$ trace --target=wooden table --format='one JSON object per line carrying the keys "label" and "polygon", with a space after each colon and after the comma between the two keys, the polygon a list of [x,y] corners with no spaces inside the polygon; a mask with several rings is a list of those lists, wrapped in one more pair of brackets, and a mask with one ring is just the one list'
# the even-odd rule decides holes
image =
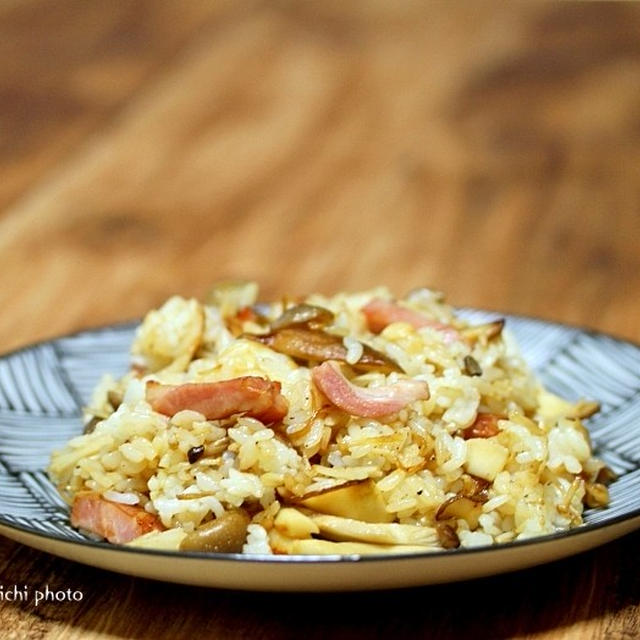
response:
{"label": "wooden table", "polygon": [[[162,0],[93,2],[85,0],[5,0],[0,6],[0,349],[6,350],[60,333],[137,317],[172,294],[202,295],[212,281],[229,276],[258,279],[265,297],[387,284],[399,295],[420,284],[444,290],[453,303],[531,315],[594,328],[638,341],[640,330],[640,6],[629,4],[342,2]],[[373,638],[437,637],[640,638],[640,577],[636,534],[570,559],[526,571],[466,583],[391,592],[329,595],[234,593],[150,582],[69,563],[0,538],[0,584],[82,591],[83,601],[41,604],[0,601],[0,638],[33,638]]]}

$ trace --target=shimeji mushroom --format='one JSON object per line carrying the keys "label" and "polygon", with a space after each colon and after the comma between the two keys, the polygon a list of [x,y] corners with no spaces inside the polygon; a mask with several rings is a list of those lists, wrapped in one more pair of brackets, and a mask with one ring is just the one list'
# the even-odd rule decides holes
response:
{"label": "shimeji mushroom", "polygon": [[245,542],[250,519],[248,514],[241,509],[225,511],[221,516],[197,528],[182,539],[179,547],[181,551],[195,551],[229,553],[240,553]]}

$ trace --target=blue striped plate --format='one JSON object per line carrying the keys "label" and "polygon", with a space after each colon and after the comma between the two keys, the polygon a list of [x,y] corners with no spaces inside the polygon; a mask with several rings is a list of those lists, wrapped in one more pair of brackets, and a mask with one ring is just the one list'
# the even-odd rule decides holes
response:
{"label": "blue striped plate", "polygon": [[[490,547],[398,556],[245,556],[233,554],[174,553],[126,548],[92,540],[70,527],[68,509],[45,473],[51,452],[82,431],[81,410],[102,373],[123,374],[129,365],[128,352],[136,325],[128,324],[87,331],[25,348],[0,357],[0,534],[33,547],[83,563],[136,576],[204,586],[277,591],[329,591],[401,587],[453,581],[500,573],[555,560],[595,547],[640,528],[640,346],[599,333],[523,317],[507,316],[507,326],[516,337],[526,358],[550,390],[571,400],[586,398],[600,402],[602,410],[587,422],[597,454],[619,477],[610,487],[611,505],[606,510],[586,511],[584,525],[567,532]],[[493,319],[496,314],[466,309],[460,314],[474,321]]]}

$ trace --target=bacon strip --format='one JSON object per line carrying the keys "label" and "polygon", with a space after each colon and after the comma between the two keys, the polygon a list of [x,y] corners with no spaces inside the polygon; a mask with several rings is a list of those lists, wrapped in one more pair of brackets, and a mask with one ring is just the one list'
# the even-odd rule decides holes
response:
{"label": "bacon strip", "polygon": [[243,414],[257,419],[266,424],[280,421],[288,413],[288,404],[281,392],[281,383],[254,376],[245,376],[223,381],[200,383],[187,383],[180,385],[165,385],[152,381],[147,382],[146,391],[146,398],[153,410],[169,416],[186,409],[197,411],[210,420],[226,418],[236,414]]}
{"label": "bacon strip", "polygon": [[443,333],[445,337],[445,342],[449,343],[462,339],[460,334],[452,325],[445,324],[429,318],[422,314],[409,308],[403,307],[394,302],[387,301],[380,298],[374,298],[360,310],[365,314],[368,329],[374,333],[379,333],[387,326],[395,322],[404,322],[410,324],[415,328],[430,327]]}
{"label": "bacon strip", "polygon": [[145,511],[142,507],[122,504],[106,500],[99,494],[95,492],[84,492],[76,495],[73,504],[71,514],[71,523],[74,527],[84,529],[103,537],[112,543],[123,544],[151,531],[164,529],[157,517]]}
{"label": "bacon strip", "polygon": [[312,377],[314,382],[331,403],[352,415],[363,417],[381,417],[395,413],[414,401],[428,399],[429,395],[427,382],[412,380],[402,380],[390,385],[371,389],[359,387],[351,383],[341,372],[337,364],[332,361],[327,361],[312,370]]}

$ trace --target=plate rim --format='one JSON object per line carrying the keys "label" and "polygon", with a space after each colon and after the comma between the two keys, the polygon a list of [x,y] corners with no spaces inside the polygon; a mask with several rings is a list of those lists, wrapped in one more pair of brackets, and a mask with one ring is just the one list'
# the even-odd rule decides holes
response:
{"label": "plate rim", "polygon": [[430,552],[380,554],[307,555],[253,554],[185,551],[173,551],[129,546],[88,539],[73,539],[47,534],[7,520],[0,513],[0,525],[18,531],[56,542],[61,542],[109,551],[114,551],[167,558],[187,558],[203,560],[220,560],[259,564],[279,564],[298,563],[333,564],[338,561],[352,563],[415,559],[427,560],[433,558],[456,557],[466,555],[476,555],[503,550],[531,547],[541,544],[552,543],[613,527],[640,517],[640,507],[632,511],[612,517],[610,520],[592,523],[584,523],[574,528],[524,539],[488,545],[439,550]]}
{"label": "plate rim", "polygon": [[[3,527],[57,543],[76,545],[108,552],[125,552],[139,556],[201,560],[212,562],[219,561],[266,566],[270,565],[307,564],[333,565],[337,563],[350,564],[415,560],[428,561],[432,559],[443,560],[448,557],[477,556],[515,549],[520,549],[555,543],[613,527],[640,517],[640,506],[630,511],[622,513],[605,520],[592,523],[586,522],[570,529],[524,539],[478,546],[413,553],[374,554],[293,555],[190,552],[134,547],[89,539],[73,539],[43,532],[6,519],[4,514],[0,512],[0,523]],[[628,345],[640,350],[640,342],[614,335],[599,329],[527,315],[492,309],[464,306],[452,306],[456,312],[482,313],[526,322],[532,322],[544,326],[560,327],[586,335]],[[51,337],[41,339],[0,353],[0,361],[46,345],[53,345],[60,341],[92,334],[98,339],[100,334],[110,331],[134,331],[140,324],[143,318],[135,318],[111,323],[80,328]],[[46,473],[46,468],[36,470]],[[23,415],[33,415],[30,411]]]}

